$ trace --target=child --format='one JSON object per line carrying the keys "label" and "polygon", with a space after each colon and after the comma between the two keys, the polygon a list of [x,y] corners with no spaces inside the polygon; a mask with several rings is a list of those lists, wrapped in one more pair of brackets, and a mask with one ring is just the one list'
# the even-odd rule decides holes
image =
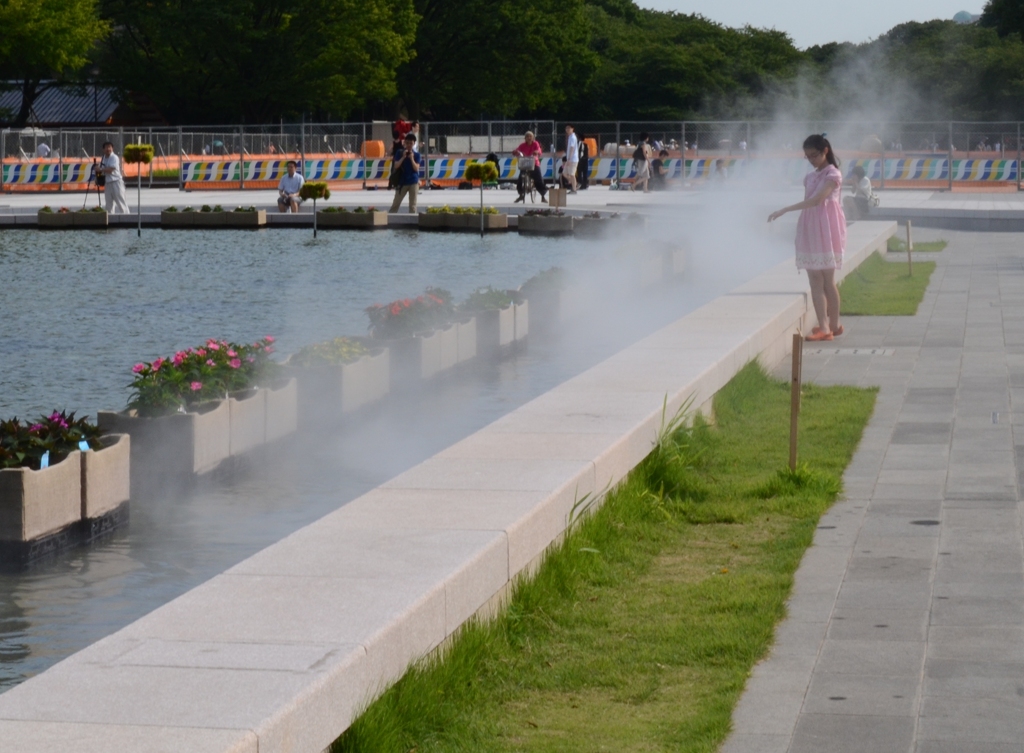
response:
{"label": "child", "polygon": [[813,329],[807,341],[830,341],[844,332],[839,320],[840,299],[834,276],[835,270],[841,268],[846,239],[846,222],[840,199],[843,179],[839,169],[839,163],[828,140],[822,135],[810,135],[803,144],[805,156],[815,169],[804,178],[805,200],[772,213],[768,219],[769,223],[791,211],[801,210],[796,233],[796,266],[807,270],[813,304],[819,325]]}

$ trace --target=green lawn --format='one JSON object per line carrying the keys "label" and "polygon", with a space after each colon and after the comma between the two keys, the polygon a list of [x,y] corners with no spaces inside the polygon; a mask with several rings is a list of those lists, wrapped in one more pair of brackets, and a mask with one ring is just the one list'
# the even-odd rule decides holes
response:
{"label": "green lawn", "polygon": [[[936,252],[944,250],[949,242],[941,239],[936,241],[915,242],[913,252]],[[887,250],[890,252],[906,252],[906,241],[896,236],[892,236],[888,239]]]}
{"label": "green lawn", "polygon": [[822,515],[839,491],[841,478],[874,406],[875,390],[805,385],[801,426],[801,466],[795,474],[784,470],[788,455],[789,384],[772,381],[751,363],[715,397],[715,425],[697,420],[692,428],[669,431],[663,441],[594,514],[583,518],[547,559],[533,580],[520,582],[506,610],[494,621],[466,626],[445,654],[420,663],[367,710],[332,747],[332,752],[402,753],[436,751],[635,751],[712,752],[727,736],[731,713],[754,663],[766,654],[791,587],[793,575]]}
{"label": "green lawn", "polygon": [[876,251],[839,284],[841,302],[840,307],[843,315],[915,315],[937,263],[914,261],[912,277],[908,272],[906,261],[887,261]]}

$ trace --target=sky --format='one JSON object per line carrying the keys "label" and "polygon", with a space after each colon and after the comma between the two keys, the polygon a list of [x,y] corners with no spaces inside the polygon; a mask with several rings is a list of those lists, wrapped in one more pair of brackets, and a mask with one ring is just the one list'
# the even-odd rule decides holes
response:
{"label": "sky", "polygon": [[638,5],[658,10],[700,14],[709,19],[731,27],[753,26],[776,29],[788,33],[798,48],[835,41],[859,43],[878,37],[896,25],[909,21],[926,21],[936,19],[952,19],[953,15],[962,10],[978,15],[986,0],[855,0],[844,2],[813,2],[809,0],[777,0],[769,4],[761,0],[638,0]]}

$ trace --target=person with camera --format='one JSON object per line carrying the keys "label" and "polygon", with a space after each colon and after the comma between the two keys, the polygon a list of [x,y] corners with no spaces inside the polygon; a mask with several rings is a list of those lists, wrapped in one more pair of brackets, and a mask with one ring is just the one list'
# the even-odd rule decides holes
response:
{"label": "person with camera", "polygon": [[420,164],[417,152],[415,148],[417,141],[415,134],[410,132],[404,136],[403,148],[398,150],[391,169],[392,174],[397,176],[396,194],[390,209],[390,213],[397,213],[405,196],[409,195],[409,212],[415,214],[417,210],[417,201],[420,176]]}
{"label": "person with camera", "polygon": [[119,159],[114,152],[113,144],[108,141],[102,145],[104,155],[98,164],[93,165],[97,188],[103,187],[106,211],[111,214],[120,213],[126,214],[130,211],[125,197],[124,182]]}
{"label": "person with camera", "polygon": [[286,167],[287,173],[280,178],[278,189],[279,193],[278,200],[278,205],[280,213],[287,213],[290,209],[291,213],[298,213],[301,200],[300,193],[305,181],[302,175],[297,172],[297,163],[293,160],[288,160]]}

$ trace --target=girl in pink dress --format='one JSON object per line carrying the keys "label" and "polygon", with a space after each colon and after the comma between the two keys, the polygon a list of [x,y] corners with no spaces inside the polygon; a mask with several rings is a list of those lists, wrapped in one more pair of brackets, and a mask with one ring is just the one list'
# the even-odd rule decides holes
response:
{"label": "girl in pink dress", "polygon": [[813,341],[829,341],[844,333],[839,320],[840,300],[835,280],[835,270],[841,269],[846,240],[846,223],[841,201],[841,187],[843,179],[839,169],[839,163],[828,140],[822,135],[811,135],[803,143],[805,156],[815,169],[804,178],[805,200],[772,213],[767,220],[771,222],[788,212],[800,210],[796,238],[796,267],[807,270],[811,291],[811,296],[818,323],[806,340]]}

